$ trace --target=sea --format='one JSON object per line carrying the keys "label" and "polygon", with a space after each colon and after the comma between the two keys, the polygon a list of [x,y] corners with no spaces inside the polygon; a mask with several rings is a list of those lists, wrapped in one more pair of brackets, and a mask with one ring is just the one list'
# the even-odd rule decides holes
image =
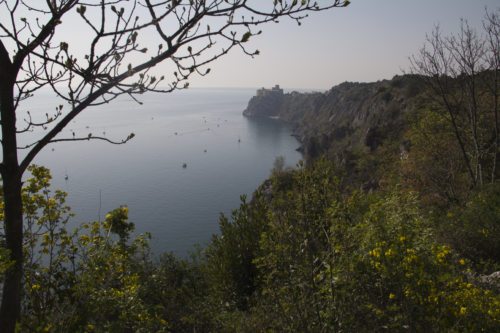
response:
{"label": "sea", "polygon": [[[47,166],[52,172],[52,188],[68,192],[67,202],[75,215],[68,224],[71,229],[84,222],[102,220],[107,212],[125,204],[129,209],[129,220],[136,225],[136,234],[148,232],[153,236],[150,243],[153,254],[172,252],[182,257],[188,255],[197,246],[206,247],[213,234],[217,234],[220,214],[230,215],[232,210],[239,206],[241,196],[246,195],[249,201],[253,192],[269,175],[276,157],[283,156],[287,166],[294,167],[302,156],[296,149],[300,147],[289,126],[275,119],[250,119],[241,115],[249,100],[255,93],[255,89],[211,89],[194,88],[166,94],[150,93],[138,96],[141,105],[129,97],[122,97],[107,104],[88,108],[69,125],[57,138],[87,137],[89,133],[119,142],[133,132],[136,136],[124,145],[115,145],[97,140],[55,143],[48,146],[35,158],[34,164]],[[52,116],[58,106],[63,105],[63,114],[68,106],[48,93],[42,91],[21,105],[20,111],[30,111],[33,120],[42,120]],[[38,139],[43,132],[41,128],[36,131],[20,135],[19,145],[24,145]],[[18,117],[18,127],[22,128],[26,114]],[[26,153],[22,149],[20,157]]]}

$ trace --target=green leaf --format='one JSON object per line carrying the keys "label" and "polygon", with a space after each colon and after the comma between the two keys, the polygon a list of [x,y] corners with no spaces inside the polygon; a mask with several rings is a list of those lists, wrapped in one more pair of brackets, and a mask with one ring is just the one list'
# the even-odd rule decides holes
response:
{"label": "green leaf", "polygon": [[241,43],[244,43],[248,41],[252,35],[253,34],[249,31],[247,32],[242,36]]}
{"label": "green leaf", "polygon": [[68,48],[68,43],[64,42],[61,42],[60,45],[60,49],[65,52],[67,52]]}
{"label": "green leaf", "polygon": [[84,16],[84,15],[86,11],[86,6],[82,5],[81,6],[77,8],[77,13],[81,14],[80,15]]}
{"label": "green leaf", "polygon": [[65,66],[69,69],[71,69],[73,66],[73,62],[71,58],[68,58],[65,63]]}

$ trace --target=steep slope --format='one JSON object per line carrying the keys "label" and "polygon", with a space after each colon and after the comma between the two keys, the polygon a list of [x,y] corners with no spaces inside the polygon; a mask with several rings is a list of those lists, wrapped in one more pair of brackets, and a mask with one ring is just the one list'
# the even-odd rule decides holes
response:
{"label": "steep slope", "polygon": [[[396,76],[392,79],[369,83],[354,83],[346,82],[336,86],[323,93],[302,93],[294,92],[276,96],[272,95],[256,96],[251,99],[243,115],[250,117],[276,117],[293,125],[295,134],[301,142],[304,155],[307,160],[313,159],[324,154],[355,172],[353,162],[360,156],[365,159],[372,153],[376,154],[380,152],[380,147],[387,143],[396,148],[395,154],[408,148],[408,143],[404,141],[402,134],[406,131],[407,117],[421,107],[424,88],[418,77],[409,75]],[[375,181],[368,175],[358,175],[363,182]]]}
{"label": "steep slope", "polygon": [[[332,88],[324,93],[302,93],[294,92],[285,94],[281,96],[256,96],[251,99],[243,115],[250,117],[277,117],[294,125],[295,133],[303,144],[307,156],[314,157],[311,150],[313,148],[319,153],[333,152],[348,148],[367,148],[373,152],[386,138],[398,138],[404,128],[406,115],[415,109],[423,89],[416,76],[395,76],[392,80],[387,80],[370,83],[352,83],[346,82]],[[313,143],[318,147],[309,147]]]}

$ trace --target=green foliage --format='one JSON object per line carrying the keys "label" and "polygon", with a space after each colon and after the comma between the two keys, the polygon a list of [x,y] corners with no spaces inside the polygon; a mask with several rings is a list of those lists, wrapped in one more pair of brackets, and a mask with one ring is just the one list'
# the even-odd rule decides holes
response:
{"label": "green foliage", "polygon": [[[500,330],[500,296],[495,288],[490,289],[473,275],[478,268],[485,272],[498,267],[499,219],[500,194],[498,185],[487,186],[469,198],[467,205],[450,207],[448,214],[427,214],[418,194],[398,186],[369,194],[358,191],[346,191],[341,173],[330,161],[320,159],[306,166],[300,163],[298,169],[274,172],[248,202],[244,196],[230,218],[222,215],[220,219],[220,234],[214,236],[208,247],[186,261],[168,253],[154,261],[148,252],[148,235],[132,237],[133,225],[128,219],[128,209],[124,205],[107,214],[104,221],[87,223],[70,233],[65,226],[72,213],[65,204],[66,193],[50,191],[50,174],[46,168],[32,167],[23,194],[26,210],[26,260],[21,331],[36,332],[375,332],[383,331],[492,332]],[[450,231],[447,237],[443,237],[443,226]]]}
{"label": "green foliage", "polygon": [[147,255],[147,236],[140,236],[136,238],[129,244],[125,244],[122,238],[123,234],[118,234],[120,240],[114,241],[111,236],[114,229],[106,222],[110,220],[119,221],[121,225],[126,224],[127,212],[123,206],[120,210],[114,210],[104,223],[96,222],[84,224],[80,230],[76,244],[79,249],[78,253],[79,259],[76,269],[75,284],[72,289],[73,297],[78,300],[78,325],[86,324],[87,328],[91,327],[98,332],[122,332],[126,330],[137,332],[166,331],[166,323],[154,309],[149,309],[140,297],[140,291],[142,287],[140,266],[143,258]]}
{"label": "green foliage", "polygon": [[140,296],[142,286],[141,277],[143,261],[148,255],[148,236],[140,236],[127,243],[134,226],[128,222],[128,208],[120,207],[107,214],[104,222],[94,222],[83,225],[71,233],[67,231],[66,224],[71,214],[69,208],[65,204],[66,193],[57,190],[53,195],[50,189],[51,176],[47,168],[32,166],[29,170],[32,175],[26,182],[23,192],[24,211],[26,224],[25,233],[25,268],[23,310],[21,325],[21,331],[37,332],[157,332],[166,331],[167,323],[154,308],[146,307]]}
{"label": "green foliage", "polygon": [[[242,205],[242,214],[233,214],[233,223],[242,231],[249,210],[256,210],[267,217],[267,226],[260,230],[258,255],[253,261],[257,268],[258,284],[253,290],[249,308],[244,311],[233,306],[214,311],[219,315],[218,331],[237,332],[267,331],[272,332],[330,332],[334,331],[359,332],[422,330],[443,331],[494,331],[500,328],[500,296],[493,291],[486,289],[472,277],[469,259],[461,256],[448,245],[439,242],[435,228],[436,222],[422,212],[417,195],[397,188],[389,192],[370,195],[356,192],[346,195],[338,185],[342,183],[331,163],[322,160],[309,167],[290,172],[285,186],[280,182],[281,176],[272,178],[273,189],[267,206],[254,206]],[[237,258],[242,254],[237,235],[222,223],[221,235],[217,239],[224,239],[225,252],[213,252],[207,265],[214,270],[221,268],[222,274],[208,283],[234,286],[235,275],[228,273],[235,261],[227,260],[227,253],[231,254],[230,258]],[[239,291],[229,287],[227,293],[216,293],[214,305],[229,300]],[[225,266],[219,263],[224,259],[231,264]],[[238,274],[238,281],[248,281]]]}
{"label": "green foliage", "polygon": [[467,171],[462,159],[460,150],[456,143],[453,132],[448,120],[437,113],[424,109],[412,120],[410,128],[406,135],[411,145],[408,156],[402,162],[402,172],[404,176],[404,182],[414,190],[418,191],[424,202],[444,206],[462,201],[468,196],[469,184],[467,178]]}
{"label": "green foliage", "polygon": [[241,39],[241,43],[244,43],[248,41],[252,35],[252,34],[249,30],[248,32],[244,33]]}
{"label": "green foliage", "polygon": [[24,251],[25,255],[24,274],[24,282],[23,319],[21,326],[24,330],[36,331],[51,331],[57,320],[61,326],[66,325],[66,308],[69,304],[68,296],[74,281],[74,275],[70,264],[75,256],[76,249],[73,244],[72,236],[66,229],[66,225],[71,214],[69,208],[65,205],[66,193],[57,190],[53,195],[50,188],[51,176],[49,170],[43,167],[30,166],[28,171],[33,175],[25,183],[22,193],[25,226],[24,231]]}
{"label": "green foliage", "polygon": [[482,329],[493,330],[499,327],[499,298],[469,282],[466,273],[466,261],[454,254],[449,246],[437,243],[429,224],[419,211],[418,202],[414,195],[395,192],[371,205],[357,229],[364,237],[353,260],[357,264],[352,281],[363,289],[352,285],[363,297],[362,305],[365,324],[370,322],[374,330],[389,329],[399,331],[406,329],[421,331],[431,327],[436,331],[477,331]]}
{"label": "green foliage", "polygon": [[471,197],[465,205],[455,207],[449,210],[446,216],[442,216],[441,229],[442,237],[450,243],[465,257],[471,261],[480,272],[488,273],[500,270],[500,186],[497,184],[493,184],[476,191]]}
{"label": "green foliage", "polygon": [[225,310],[235,309],[244,310],[248,309],[250,298],[256,289],[257,281],[257,270],[254,263],[260,252],[259,245],[260,234],[264,231],[268,224],[269,212],[265,201],[260,193],[256,193],[251,203],[247,202],[245,196],[241,197],[241,204],[239,209],[234,211],[230,220],[222,214],[219,222],[221,235],[215,235],[211,243],[206,250],[206,263],[205,270],[213,293]]}
{"label": "green foliage", "polygon": [[325,263],[320,255],[330,250],[327,212],[339,194],[338,189],[339,180],[335,176],[330,164],[324,160],[320,160],[308,169],[302,168],[293,173],[293,187],[280,193],[274,193],[271,207],[271,219],[268,231],[262,234],[260,243],[263,255],[255,261],[262,273],[262,285],[261,296],[267,323],[273,330],[284,331],[319,331],[323,325],[320,313],[324,307],[318,294],[315,276]]}
{"label": "green foliage", "polygon": [[104,227],[110,230],[110,232],[119,236],[120,242],[124,244],[129,238],[130,234],[134,229],[134,224],[128,221],[128,209],[126,206],[122,206],[122,207],[114,209],[114,210],[107,214],[106,214],[105,218]]}
{"label": "green foliage", "polygon": [[159,262],[149,262],[143,266],[141,282],[141,297],[149,308],[157,310],[168,324],[169,331],[176,332],[210,332],[214,331],[213,315],[212,311],[213,307],[206,298],[208,285],[203,272],[198,261],[199,255],[195,256],[193,260],[186,260],[180,259],[171,254],[166,253],[159,258]]}

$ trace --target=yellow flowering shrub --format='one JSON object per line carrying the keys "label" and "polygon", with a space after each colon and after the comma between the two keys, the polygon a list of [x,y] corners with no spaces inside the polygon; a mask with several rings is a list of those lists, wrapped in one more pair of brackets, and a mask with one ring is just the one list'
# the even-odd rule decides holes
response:
{"label": "yellow flowering shrub", "polygon": [[366,262],[367,275],[369,279],[362,281],[372,287],[366,287],[366,308],[372,313],[374,320],[382,327],[399,330],[406,327],[421,330],[431,326],[438,331],[440,326],[444,330],[453,327],[457,331],[492,331],[500,328],[500,296],[480,287],[465,274],[468,268],[466,260],[458,256],[449,245],[435,243],[431,228],[425,226],[425,220],[418,211],[415,198],[411,196],[399,196],[395,195],[372,206],[365,218],[363,229],[366,237],[362,248],[368,248],[365,256],[361,257],[362,262]]}

